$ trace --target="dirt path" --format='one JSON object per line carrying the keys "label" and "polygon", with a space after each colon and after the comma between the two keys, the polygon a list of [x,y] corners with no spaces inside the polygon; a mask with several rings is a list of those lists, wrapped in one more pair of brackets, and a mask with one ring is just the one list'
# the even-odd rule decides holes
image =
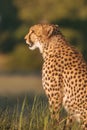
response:
{"label": "dirt path", "polygon": [[4,76],[0,76],[0,95],[6,95],[10,94],[8,95],[12,94],[10,95],[15,94],[24,93],[28,92],[27,93],[31,91],[34,92],[38,93],[42,93],[43,92],[42,87],[41,80],[40,76],[29,76],[15,75],[2,75]]}

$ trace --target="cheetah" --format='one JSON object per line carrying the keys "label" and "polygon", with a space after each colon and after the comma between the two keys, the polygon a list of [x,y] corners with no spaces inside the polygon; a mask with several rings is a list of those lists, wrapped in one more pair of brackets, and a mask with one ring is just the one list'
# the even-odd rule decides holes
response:
{"label": "cheetah", "polygon": [[[71,123],[71,121],[76,120],[77,122],[81,122],[82,130],[87,130],[87,65],[82,55],[79,51],[69,44],[69,43],[62,34],[58,25],[50,24],[39,24],[32,26],[29,30],[28,34],[24,38],[29,47],[29,49],[34,50],[35,48],[39,48],[40,52],[42,55],[44,63],[43,62],[42,73],[42,84],[46,94],[48,98],[49,106],[51,113],[51,117],[56,120],[59,121],[59,114],[58,114],[61,107],[63,106],[67,112],[69,116],[68,120],[66,124]],[[64,125],[64,130],[67,128]]]}

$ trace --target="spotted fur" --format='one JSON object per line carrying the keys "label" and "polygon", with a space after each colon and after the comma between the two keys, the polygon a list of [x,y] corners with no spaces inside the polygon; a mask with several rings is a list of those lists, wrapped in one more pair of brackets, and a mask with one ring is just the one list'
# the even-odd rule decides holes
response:
{"label": "spotted fur", "polygon": [[59,116],[58,114],[61,107],[63,105],[69,115],[73,117],[71,118],[82,123],[82,130],[87,130],[87,65],[83,58],[83,57],[80,52],[79,52],[66,41],[64,37],[61,33],[59,28],[60,27],[56,25],[44,24],[37,24],[39,25],[35,25],[30,28],[28,33],[25,37],[26,42],[29,46],[29,48],[33,50],[34,49],[38,47],[39,48],[44,60],[42,72],[42,81],[43,87],[48,98],[49,102],[50,110],[52,114],[52,118],[57,119],[58,121]]}

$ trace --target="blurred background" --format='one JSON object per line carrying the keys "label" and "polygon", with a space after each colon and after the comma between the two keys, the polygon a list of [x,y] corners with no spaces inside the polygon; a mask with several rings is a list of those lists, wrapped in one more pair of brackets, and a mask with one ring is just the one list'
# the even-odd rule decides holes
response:
{"label": "blurred background", "polygon": [[28,31],[29,27],[35,24],[40,23],[46,22],[49,23],[58,24],[60,27],[62,32],[68,40],[72,44],[82,52],[84,56],[85,60],[87,60],[87,0],[0,0],[0,95],[10,95],[22,93],[27,93],[31,91],[34,92],[39,93],[43,92],[41,82],[41,68],[43,61],[38,49],[34,51],[30,51],[25,43],[24,37]]}

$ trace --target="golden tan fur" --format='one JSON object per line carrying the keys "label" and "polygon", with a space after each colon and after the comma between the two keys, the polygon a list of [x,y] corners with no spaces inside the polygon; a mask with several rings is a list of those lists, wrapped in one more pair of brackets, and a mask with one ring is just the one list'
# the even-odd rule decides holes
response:
{"label": "golden tan fur", "polygon": [[49,101],[50,110],[52,114],[52,118],[58,120],[58,113],[62,105],[63,105],[67,112],[72,118],[73,119],[79,121],[77,122],[82,122],[82,128],[83,130],[87,130],[87,65],[83,58],[83,56],[73,47],[66,41],[64,37],[61,33],[59,27],[60,26],[48,24],[39,24],[33,26],[29,29],[29,33],[25,36],[26,43],[30,46],[28,47],[33,50],[34,49],[38,47],[40,50],[40,51],[42,54],[44,61],[42,72],[42,79],[43,87],[45,91]]}

